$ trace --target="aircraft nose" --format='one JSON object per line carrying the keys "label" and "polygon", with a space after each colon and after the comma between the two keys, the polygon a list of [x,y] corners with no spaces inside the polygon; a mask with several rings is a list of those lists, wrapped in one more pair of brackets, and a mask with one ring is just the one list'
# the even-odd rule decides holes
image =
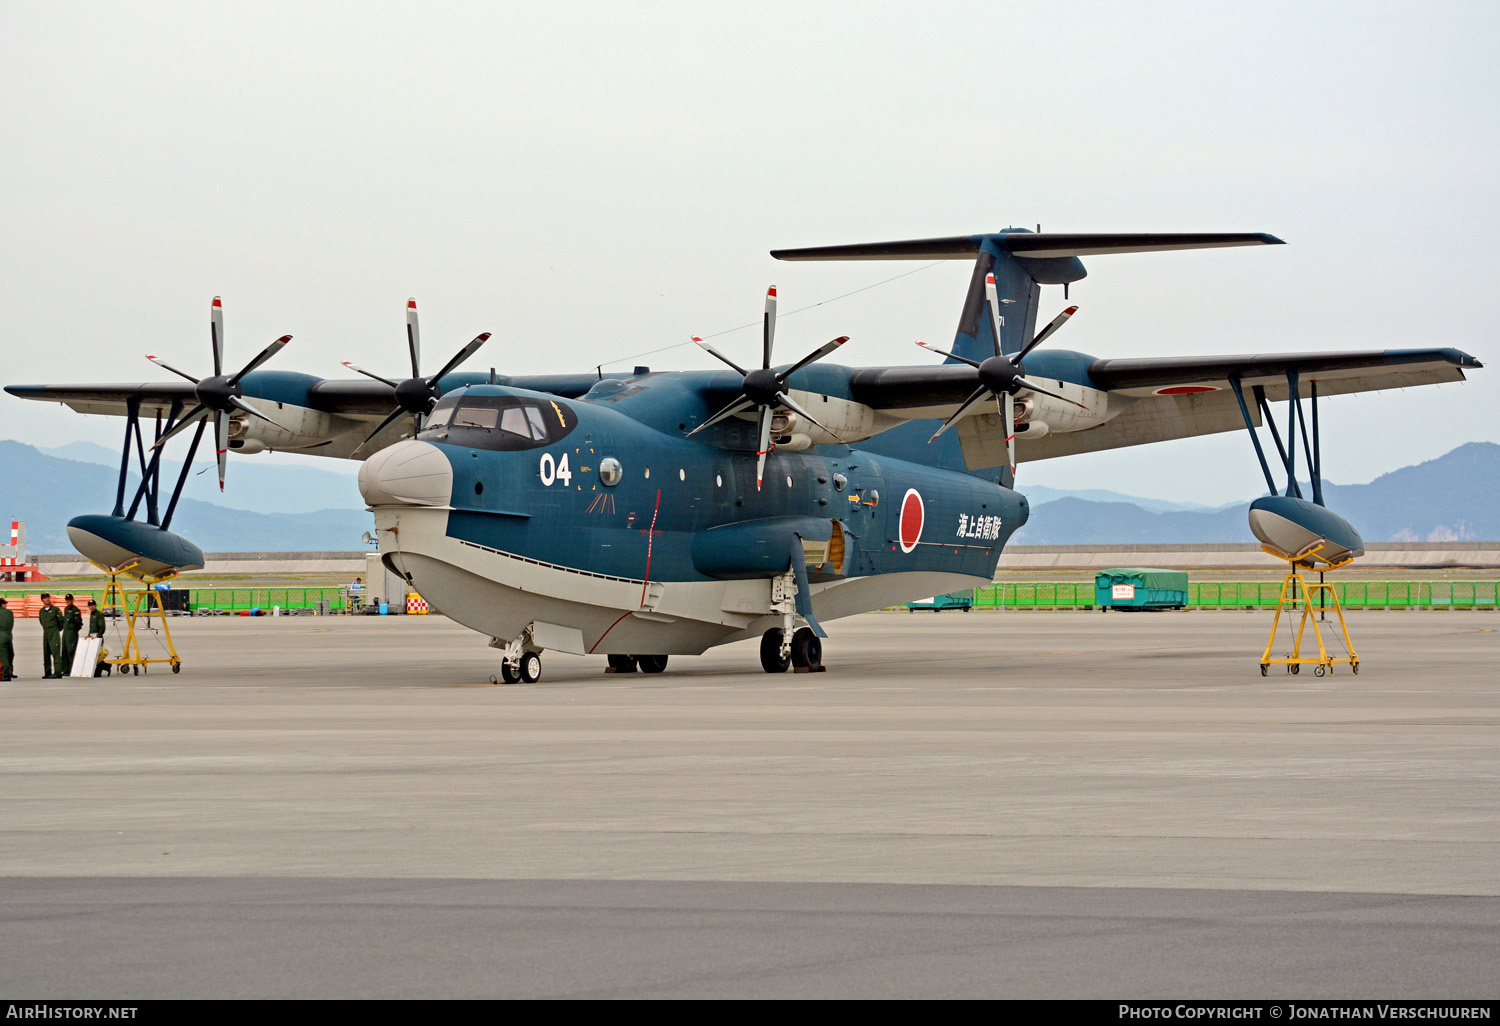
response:
{"label": "aircraft nose", "polygon": [[366,502],[371,506],[407,505],[445,507],[450,504],[453,475],[451,465],[442,450],[426,441],[406,440],[382,449],[363,463],[358,476],[359,487]]}

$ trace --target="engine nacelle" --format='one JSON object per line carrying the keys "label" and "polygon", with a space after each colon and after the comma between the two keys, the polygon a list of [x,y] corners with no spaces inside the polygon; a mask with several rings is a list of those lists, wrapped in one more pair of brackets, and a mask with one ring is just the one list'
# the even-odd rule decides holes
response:
{"label": "engine nacelle", "polygon": [[332,429],[332,419],[329,414],[299,406],[282,404],[252,397],[245,397],[245,401],[275,420],[274,424],[254,417],[240,416],[231,419],[229,435],[230,447],[234,452],[253,453],[268,450],[284,450],[310,447],[326,440]]}

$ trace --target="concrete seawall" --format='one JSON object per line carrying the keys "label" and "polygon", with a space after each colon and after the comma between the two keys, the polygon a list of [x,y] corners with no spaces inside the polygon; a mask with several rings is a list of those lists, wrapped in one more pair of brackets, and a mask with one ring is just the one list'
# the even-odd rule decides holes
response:
{"label": "concrete seawall", "polygon": [[[1007,570],[1034,571],[1053,569],[1099,569],[1121,566],[1155,566],[1178,569],[1208,568],[1283,569],[1286,562],[1264,553],[1257,544],[1142,544],[1107,546],[1007,546],[1000,559],[996,575],[1003,576]],[[1500,567],[1500,542],[1396,542],[1367,544],[1366,555],[1353,564],[1351,569],[1370,568],[1432,569]]]}
{"label": "concrete seawall", "polygon": [[[1286,565],[1253,544],[1132,544],[1112,546],[1010,546],[1003,551],[996,574],[1002,578],[1008,571],[1028,571],[1096,569],[1120,566],[1159,566],[1169,568],[1279,569]],[[1355,568],[1443,569],[1500,567],[1500,542],[1369,543],[1366,555],[1355,564]],[[206,554],[205,574],[301,575],[318,573],[358,575],[365,571],[365,551],[264,553],[236,552]],[[34,556],[44,573],[53,576],[97,574],[95,568],[75,554]]]}

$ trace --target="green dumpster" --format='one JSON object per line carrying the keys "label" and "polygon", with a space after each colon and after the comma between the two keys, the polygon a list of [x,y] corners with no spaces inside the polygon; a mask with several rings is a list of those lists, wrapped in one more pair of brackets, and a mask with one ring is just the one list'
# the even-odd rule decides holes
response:
{"label": "green dumpster", "polygon": [[1188,603],[1188,576],[1187,572],[1152,568],[1114,568],[1097,572],[1095,584],[1096,601],[1102,610],[1148,610],[1184,608]]}

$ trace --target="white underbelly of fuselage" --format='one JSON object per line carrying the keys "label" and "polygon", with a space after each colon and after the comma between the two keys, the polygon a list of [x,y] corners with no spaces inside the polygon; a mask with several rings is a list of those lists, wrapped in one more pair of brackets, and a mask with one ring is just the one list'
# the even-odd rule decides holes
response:
{"label": "white underbelly of fuselage", "polygon": [[[531,624],[555,625],[579,631],[582,654],[699,654],[711,647],[760,635],[764,630],[781,625],[781,616],[772,616],[770,580],[659,582],[609,576],[538,561],[447,536],[447,508],[390,506],[373,508],[382,555],[386,555],[434,610],[503,644],[522,635]],[[822,622],[916,598],[989,582],[969,575],[911,571],[812,584],[813,611]]]}

